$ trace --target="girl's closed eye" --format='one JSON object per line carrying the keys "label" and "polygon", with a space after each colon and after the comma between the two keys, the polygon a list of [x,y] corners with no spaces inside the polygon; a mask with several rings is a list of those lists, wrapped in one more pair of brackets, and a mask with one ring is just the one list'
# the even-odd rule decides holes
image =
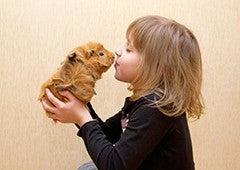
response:
{"label": "girl's closed eye", "polygon": [[126,45],[125,48],[126,52],[128,52],[129,53],[133,51],[133,49],[131,45]]}
{"label": "girl's closed eye", "polygon": [[132,50],[128,41],[127,43],[125,43],[124,47],[126,52],[128,53],[132,52]]}
{"label": "girl's closed eye", "polygon": [[133,51],[129,48],[126,48],[126,52],[130,53],[131,52]]}

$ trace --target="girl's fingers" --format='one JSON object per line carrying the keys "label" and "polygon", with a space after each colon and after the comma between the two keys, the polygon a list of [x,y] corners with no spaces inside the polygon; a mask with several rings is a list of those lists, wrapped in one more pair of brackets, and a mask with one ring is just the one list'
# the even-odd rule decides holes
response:
{"label": "girl's fingers", "polygon": [[52,113],[51,114],[47,114],[48,117],[54,120],[58,121],[57,115]]}
{"label": "girl's fingers", "polygon": [[70,92],[67,90],[63,91],[59,91],[60,95],[61,95],[65,97],[71,101],[75,100],[75,96]]}
{"label": "girl's fingers", "polygon": [[43,108],[48,112],[52,113],[56,113],[56,111],[57,111],[55,107],[52,107],[48,105],[45,101],[42,101]]}
{"label": "girl's fingers", "polygon": [[53,95],[49,89],[46,89],[46,93],[49,100],[54,106],[58,107],[62,105],[64,103],[61,101]]}

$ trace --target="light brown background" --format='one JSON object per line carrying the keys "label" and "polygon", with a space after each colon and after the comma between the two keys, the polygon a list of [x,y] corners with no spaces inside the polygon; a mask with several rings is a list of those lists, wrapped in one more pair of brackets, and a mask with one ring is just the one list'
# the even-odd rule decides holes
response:
{"label": "light brown background", "polygon": [[[40,86],[54,71],[66,55],[73,47],[91,40],[102,42],[108,48],[113,50],[124,42],[126,28],[135,18],[149,14],[157,14],[174,19],[187,26],[195,33],[201,47],[203,62],[203,94],[206,105],[206,113],[200,120],[190,123],[196,170],[235,170],[240,169],[240,112],[240,19],[240,6],[238,0],[164,0],[160,1],[146,0],[125,0],[121,1],[111,0],[40,0],[0,0],[0,60],[1,64],[0,71],[0,170],[16,169],[20,170],[31,169],[67,169],[76,169],[81,164],[90,159],[85,149],[82,139],[76,136],[77,130],[72,124],[55,124],[46,117],[37,99]],[[97,84],[97,93],[92,102],[97,112],[105,119],[120,109],[126,96],[130,94],[127,90],[127,85],[116,81],[113,76],[115,70],[111,68]]]}

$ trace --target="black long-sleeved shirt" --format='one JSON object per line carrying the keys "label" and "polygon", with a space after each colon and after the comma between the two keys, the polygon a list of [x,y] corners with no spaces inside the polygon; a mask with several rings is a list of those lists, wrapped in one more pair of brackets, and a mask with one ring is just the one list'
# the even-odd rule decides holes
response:
{"label": "black long-sleeved shirt", "polygon": [[104,122],[97,115],[90,104],[88,104],[92,117],[97,120],[85,123],[79,130],[78,135],[83,139],[89,154],[99,170],[132,170],[136,169],[143,170],[193,170],[194,166],[191,141],[188,125],[185,114],[177,117],[169,117],[160,112],[158,109],[149,106],[149,99],[154,100],[154,94],[152,94],[133,102],[126,98],[125,104],[121,111]]}

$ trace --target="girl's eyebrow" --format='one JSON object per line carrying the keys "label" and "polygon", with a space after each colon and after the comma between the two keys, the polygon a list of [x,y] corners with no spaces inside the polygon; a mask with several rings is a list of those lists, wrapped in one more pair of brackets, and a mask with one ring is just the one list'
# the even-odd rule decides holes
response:
{"label": "girl's eyebrow", "polygon": [[133,47],[129,40],[127,40],[126,45],[131,48]]}
{"label": "girl's eyebrow", "polygon": [[127,38],[126,43],[127,44],[125,44],[127,48],[129,48],[133,50],[135,50],[135,47],[134,47],[132,42],[131,42],[129,38]]}
{"label": "girl's eyebrow", "polygon": [[127,45],[131,45],[132,44],[129,38],[125,39],[128,41],[126,41]]}

